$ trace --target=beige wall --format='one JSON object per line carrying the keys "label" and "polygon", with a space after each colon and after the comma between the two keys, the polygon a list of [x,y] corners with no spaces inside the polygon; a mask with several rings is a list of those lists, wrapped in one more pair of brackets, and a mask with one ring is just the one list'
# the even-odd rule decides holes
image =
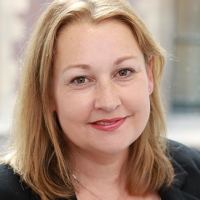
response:
{"label": "beige wall", "polygon": [[11,0],[0,0],[0,59],[0,134],[8,131],[11,123],[13,108],[16,96],[16,89],[18,82],[20,62],[20,58],[16,48],[18,43],[23,40],[26,27],[22,17],[28,11],[29,5],[29,0],[17,0],[17,3],[15,3]]}

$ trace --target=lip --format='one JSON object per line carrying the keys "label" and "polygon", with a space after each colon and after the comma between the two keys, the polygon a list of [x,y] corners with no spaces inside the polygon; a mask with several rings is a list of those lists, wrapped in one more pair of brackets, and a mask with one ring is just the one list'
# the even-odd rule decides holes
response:
{"label": "lip", "polygon": [[126,119],[126,117],[122,118],[118,118],[108,119],[103,119],[90,123],[90,125],[94,128],[98,130],[105,131],[109,131],[109,132],[113,131],[117,129],[123,124]]}

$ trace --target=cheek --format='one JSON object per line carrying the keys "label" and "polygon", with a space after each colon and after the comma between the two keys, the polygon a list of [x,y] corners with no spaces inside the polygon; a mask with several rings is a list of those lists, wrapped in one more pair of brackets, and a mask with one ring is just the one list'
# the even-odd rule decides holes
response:
{"label": "cheek", "polygon": [[141,84],[137,84],[137,86],[131,86],[127,92],[123,95],[128,103],[134,107],[140,109],[144,108],[145,105],[145,108],[148,108],[150,103],[148,87],[147,84],[144,83],[144,85],[141,81]]}
{"label": "cheek", "polygon": [[149,97],[148,86],[145,84],[138,84],[138,87],[134,87],[130,90],[128,91],[126,97],[124,94],[125,100],[124,98],[124,102],[126,109],[127,110],[128,110],[130,114],[134,116],[134,121],[136,122],[132,122],[136,125],[137,123],[139,127],[143,128],[146,124],[148,120],[150,112],[150,101]]}
{"label": "cheek", "polygon": [[146,126],[149,118],[150,112],[150,102],[148,92],[144,93],[137,93],[137,97],[133,100],[131,105],[130,106],[132,105],[133,117],[132,125],[139,135],[142,133]]}
{"label": "cheek", "polygon": [[84,120],[87,120],[88,117],[91,109],[91,98],[88,98],[87,95],[80,95],[69,93],[69,94],[58,96],[56,103],[56,111],[58,115],[60,123],[63,124],[68,124],[77,122],[77,123]]}
{"label": "cheek", "polygon": [[134,98],[134,99],[131,103],[130,108],[132,105],[132,108],[134,112],[134,114],[138,116],[139,117],[140,115],[143,119],[148,118],[150,111],[150,105],[149,96],[147,95],[143,96],[142,94],[142,96],[138,96],[138,98]]}

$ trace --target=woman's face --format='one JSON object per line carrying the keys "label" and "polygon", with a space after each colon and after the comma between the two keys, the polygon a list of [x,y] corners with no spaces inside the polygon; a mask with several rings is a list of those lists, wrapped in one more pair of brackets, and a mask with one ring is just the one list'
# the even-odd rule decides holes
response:
{"label": "woman's face", "polygon": [[151,61],[146,66],[143,55],[130,28],[124,24],[114,20],[110,20],[97,25],[93,25],[88,23],[76,23],[63,29],[58,36],[54,70],[53,95],[54,96],[52,108],[57,113],[60,124],[68,142],[79,152],[117,153],[125,150],[140,136],[146,125],[149,117],[150,109],[150,105],[149,96],[153,89],[153,84],[151,68]]}

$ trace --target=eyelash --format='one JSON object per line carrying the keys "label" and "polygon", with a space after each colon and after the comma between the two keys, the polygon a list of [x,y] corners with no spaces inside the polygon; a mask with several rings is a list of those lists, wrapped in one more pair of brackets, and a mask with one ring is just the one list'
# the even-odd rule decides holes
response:
{"label": "eyelash", "polygon": [[[124,69],[120,69],[115,75],[115,76],[120,77],[127,77],[132,73],[135,71],[132,69],[126,68]],[[81,76],[77,77],[73,79],[72,79],[71,83],[74,83],[78,85],[82,85],[89,81],[90,80],[86,77],[84,76]],[[120,72],[126,72],[125,75],[119,75]],[[85,81],[80,83],[77,81],[81,79],[85,79],[83,80]],[[88,79],[87,80],[87,81],[84,80]]]}
{"label": "eyelash", "polygon": [[[117,74],[121,77],[126,77],[130,75],[130,73],[133,73],[135,71],[133,69],[125,68],[126,69],[122,69],[117,72]],[[121,76],[121,75],[118,74],[123,71],[126,71],[126,74]],[[127,73],[128,71],[128,75]]]}
{"label": "eyelash", "polygon": [[78,83],[78,80],[82,79],[86,80],[84,79],[88,79],[89,81],[89,79],[83,76],[80,76],[75,78],[70,82],[73,83],[80,85],[85,83],[85,81],[80,83]]}

